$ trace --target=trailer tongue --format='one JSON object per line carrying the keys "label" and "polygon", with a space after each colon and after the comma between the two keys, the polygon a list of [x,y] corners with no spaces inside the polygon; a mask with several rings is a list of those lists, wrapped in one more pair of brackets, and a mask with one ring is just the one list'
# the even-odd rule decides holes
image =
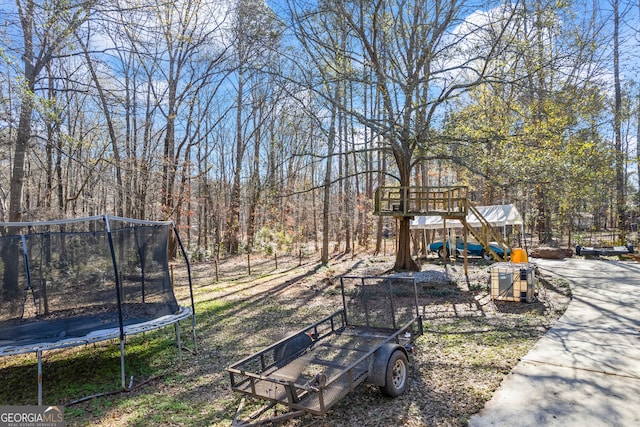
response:
{"label": "trailer tongue", "polygon": [[[245,426],[277,422],[306,414],[323,415],[345,395],[366,380],[379,387],[384,394],[394,397],[403,393],[407,385],[408,356],[413,350],[413,340],[422,333],[422,321],[419,310],[415,280],[410,277],[360,277],[346,276],[341,278],[342,309],[251,356],[240,361],[228,368],[232,389],[248,397],[268,402],[261,409],[242,418],[244,399],[232,424]],[[266,412],[278,403],[288,408],[286,413],[265,418]]]}

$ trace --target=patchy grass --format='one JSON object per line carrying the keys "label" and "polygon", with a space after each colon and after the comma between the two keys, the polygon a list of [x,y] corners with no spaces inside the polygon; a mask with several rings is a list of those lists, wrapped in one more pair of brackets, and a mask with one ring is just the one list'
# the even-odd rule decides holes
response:
{"label": "patchy grass", "polygon": [[[375,275],[388,270],[394,261],[389,257],[334,258],[328,267],[313,263],[300,265],[297,258],[278,257],[278,270],[268,260],[252,262],[250,278],[246,273],[246,256],[222,261],[218,264],[220,281],[216,283],[213,263],[203,263],[192,265],[197,318],[197,353],[182,351],[183,363],[179,365],[174,333],[171,327],[129,338],[126,347],[126,373],[134,376],[132,391],[99,396],[73,404],[68,403],[86,396],[108,393],[120,389],[120,355],[117,341],[44,353],[44,404],[64,404],[67,426],[229,426],[241,398],[231,391],[226,367],[332,312],[341,306],[337,276],[342,274]],[[466,425],[470,416],[481,409],[508,372],[559,317],[569,301],[568,285],[549,281],[540,288],[537,301],[531,304],[495,303],[487,294],[488,273],[486,264],[471,265],[469,277],[464,276],[459,266],[443,266],[437,261],[426,260],[422,268],[443,280],[419,283],[419,303],[426,331],[416,342],[416,353],[411,356],[409,386],[403,395],[395,399],[386,398],[374,386],[363,384],[343,399],[323,418],[305,417],[289,422],[289,426],[377,426],[381,425],[432,426]],[[0,403],[8,405],[35,404],[37,399],[35,354],[0,358]],[[176,268],[176,294],[185,305],[188,301],[183,268]],[[189,322],[182,322],[183,344],[193,347]]]}

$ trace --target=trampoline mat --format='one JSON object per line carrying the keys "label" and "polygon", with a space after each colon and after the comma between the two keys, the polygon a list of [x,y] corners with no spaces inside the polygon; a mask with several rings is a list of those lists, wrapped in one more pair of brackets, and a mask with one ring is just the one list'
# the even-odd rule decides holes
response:
{"label": "trampoline mat", "polygon": [[[75,315],[70,317],[56,311],[45,318],[36,317],[18,321],[13,320],[0,323],[0,346],[28,346],[44,342],[50,343],[76,337],[77,338],[89,336],[96,331],[114,329],[119,329],[119,314],[115,306],[111,310],[101,307],[92,314]],[[135,304],[123,306],[123,327],[148,322],[169,315],[175,314],[177,309],[164,304]]]}

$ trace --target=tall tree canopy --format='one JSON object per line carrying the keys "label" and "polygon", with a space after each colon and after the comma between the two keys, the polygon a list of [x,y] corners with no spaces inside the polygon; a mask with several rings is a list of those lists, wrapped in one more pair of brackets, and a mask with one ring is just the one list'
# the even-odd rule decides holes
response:
{"label": "tall tree canopy", "polygon": [[[515,202],[529,219],[528,230],[547,242],[574,231],[573,217],[586,212],[594,216],[594,227],[625,226],[640,212],[637,167],[638,103],[637,18],[640,14],[638,2],[617,0],[612,2],[527,0],[515,1],[339,0],[220,0],[65,2],[17,0],[0,9],[0,104],[0,215],[5,220],[34,220],[108,212],[151,219],[173,218],[185,230],[194,256],[203,258],[246,251],[313,250],[321,240],[320,261],[328,263],[333,250],[347,253],[376,242],[376,249],[395,224],[372,216],[371,198],[376,185],[469,185],[471,198],[484,204]],[[414,270],[408,217],[399,221],[396,269]],[[613,47],[617,21],[618,49]]]}

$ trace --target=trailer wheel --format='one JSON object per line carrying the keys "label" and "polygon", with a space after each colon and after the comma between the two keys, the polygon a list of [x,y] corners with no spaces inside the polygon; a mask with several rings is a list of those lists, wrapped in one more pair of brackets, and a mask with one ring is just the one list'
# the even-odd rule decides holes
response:
{"label": "trailer wheel", "polygon": [[304,333],[300,333],[291,337],[274,349],[274,360],[279,363],[280,362],[287,361],[294,355],[300,353],[307,348],[313,343],[313,339],[308,335]]}
{"label": "trailer wheel", "polygon": [[406,356],[403,351],[397,350],[393,352],[388,361],[386,369],[386,382],[385,386],[381,386],[380,389],[382,393],[390,397],[396,397],[402,394],[405,390],[407,385],[408,371],[408,361]]}

